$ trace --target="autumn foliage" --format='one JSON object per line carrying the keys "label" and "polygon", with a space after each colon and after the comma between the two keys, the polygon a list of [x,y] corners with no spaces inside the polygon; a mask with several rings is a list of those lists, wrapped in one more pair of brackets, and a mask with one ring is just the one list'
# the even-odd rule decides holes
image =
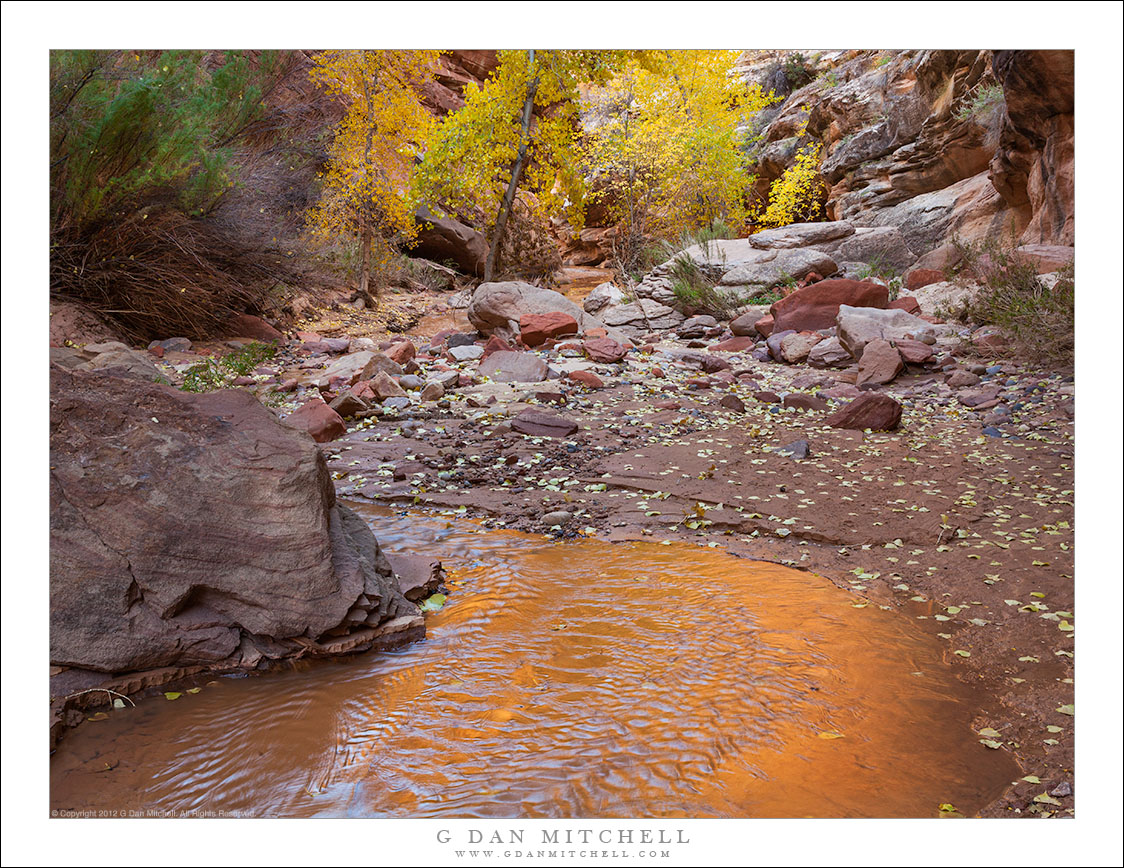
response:
{"label": "autumn foliage", "polygon": [[729,74],[738,51],[669,50],[634,53],[610,82],[590,92],[591,120],[585,139],[585,171],[595,181],[591,200],[602,205],[633,247],[648,235],[671,240],[721,221],[732,227],[744,227],[755,213],[750,194],[755,178],[747,169],[739,133],[753,115],[774,101],[771,95]]}
{"label": "autumn foliage", "polygon": [[359,292],[367,294],[371,266],[384,266],[389,260],[395,244],[408,243],[416,233],[414,215],[417,205],[412,186],[413,164],[421,153],[433,119],[420,102],[420,92],[434,74],[439,51],[416,51],[339,50],[317,54],[310,75],[321,86],[348,105],[345,116],[335,128],[319,200],[308,218],[312,233],[327,239],[354,238],[360,246]]}

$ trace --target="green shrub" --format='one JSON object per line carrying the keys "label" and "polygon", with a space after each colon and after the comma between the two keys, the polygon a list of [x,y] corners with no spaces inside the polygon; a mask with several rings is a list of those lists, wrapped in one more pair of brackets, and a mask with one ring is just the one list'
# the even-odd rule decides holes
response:
{"label": "green shrub", "polygon": [[180,390],[191,392],[208,392],[229,387],[235,378],[248,375],[264,361],[273,358],[277,351],[275,345],[252,342],[241,349],[215,360],[209,358],[189,369]]}
{"label": "green shrub", "polygon": [[789,86],[793,90],[798,89],[813,80],[814,72],[802,53],[796,52],[790,52],[783,60],[783,70]]}
{"label": "green shrub", "polygon": [[1038,274],[1034,263],[1018,254],[1012,247],[993,240],[973,244],[954,239],[954,244],[962,258],[954,276],[959,282],[973,281],[979,285],[979,291],[963,312],[966,320],[979,324],[994,324],[1001,328],[1012,338],[1014,352],[1031,360],[1049,363],[1072,364],[1074,349],[1075,299],[1074,265],[1072,261],[1058,272],[1059,278],[1054,287],[1048,287]]}
{"label": "green shrub", "polygon": [[689,315],[704,313],[725,319],[735,316],[737,309],[745,303],[743,299],[722,292],[715,287],[715,279],[693,257],[681,253],[673,261],[671,270],[672,290],[683,312]]}
{"label": "green shrub", "polygon": [[[49,64],[50,160],[50,292],[80,299],[112,319],[137,340],[179,334],[199,338],[215,332],[229,313],[256,309],[271,286],[294,270],[286,257],[266,249],[276,230],[264,208],[225,222],[215,212],[238,175],[235,153],[263,114],[264,96],[297,61],[295,53],[263,53],[168,51],[52,51]],[[277,130],[258,129],[259,145],[277,138]]]}
{"label": "green shrub", "polygon": [[857,280],[867,280],[873,277],[885,283],[889,291],[889,297],[891,301],[897,299],[904,285],[902,277],[894,267],[885,262],[880,253],[858,270]]}
{"label": "green shrub", "polygon": [[968,92],[959,107],[955,110],[954,115],[958,120],[963,121],[972,118],[982,118],[995,110],[1006,101],[1002,85],[995,83],[981,83]]}

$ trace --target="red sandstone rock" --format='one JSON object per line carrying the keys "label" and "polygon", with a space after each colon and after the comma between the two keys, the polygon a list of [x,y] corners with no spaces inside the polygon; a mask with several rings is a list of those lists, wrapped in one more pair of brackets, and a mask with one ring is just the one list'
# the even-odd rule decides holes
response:
{"label": "red sandstone rock", "polygon": [[579,370],[568,373],[570,379],[591,389],[598,389],[603,388],[605,384],[597,375],[590,371]]}
{"label": "red sandstone rock", "polygon": [[940,282],[945,280],[944,271],[931,268],[915,268],[905,274],[905,286],[907,290],[914,291],[920,289],[931,284]]}
{"label": "red sandstone rock", "polygon": [[933,348],[923,342],[905,339],[894,342],[904,362],[911,364],[923,364],[933,359],[934,353]]}
{"label": "red sandstone rock", "polygon": [[747,350],[752,348],[755,344],[753,338],[746,336],[736,336],[707,347],[709,351],[736,352]]}
{"label": "red sandstone rock", "polygon": [[889,396],[881,393],[867,392],[830,415],[825,421],[831,427],[847,429],[895,430],[900,423],[902,408],[901,404]]}
{"label": "red sandstone rock", "polygon": [[578,430],[578,424],[569,419],[553,414],[530,410],[525,410],[512,419],[512,429],[525,435],[543,437],[565,437],[569,436]]}
{"label": "red sandstone rock", "polygon": [[520,337],[524,344],[529,347],[539,346],[549,339],[571,334],[577,334],[578,330],[577,320],[571,315],[556,311],[551,313],[539,314],[529,313],[522,316],[519,321]]}
{"label": "red sandstone rock", "polygon": [[283,334],[261,318],[250,314],[239,314],[229,318],[226,323],[226,332],[232,337],[243,337],[265,342],[280,341],[284,340]]}
{"label": "red sandstone rock", "polygon": [[721,407],[739,413],[743,413],[747,410],[743,402],[735,394],[726,394],[718,402]]}
{"label": "red sandstone rock", "polygon": [[823,411],[828,409],[828,402],[819,396],[803,393],[795,392],[786,394],[781,404],[786,408],[793,408],[803,411]]}
{"label": "red sandstone rock", "polygon": [[775,327],[775,318],[770,314],[758,319],[754,325],[754,329],[763,337],[767,338],[771,335]]}
{"label": "red sandstone rock", "polygon": [[921,315],[921,308],[917,299],[912,296],[904,296],[889,302],[888,309],[899,309],[916,316]]}
{"label": "red sandstone rock", "polygon": [[484,346],[484,353],[480,358],[481,362],[494,353],[499,352],[515,352],[519,349],[496,335],[491,335]]}
{"label": "red sandstone rock", "polygon": [[902,357],[894,345],[885,340],[877,339],[866,344],[859,362],[858,377],[856,383],[860,388],[866,384],[879,385],[891,382],[904,368]]}
{"label": "red sandstone rock", "polygon": [[416,356],[416,348],[412,341],[406,340],[396,342],[385,350],[385,355],[393,361],[400,365],[404,365]]}
{"label": "red sandstone rock", "polygon": [[586,339],[583,343],[583,347],[587,356],[593,361],[603,363],[615,363],[621,361],[626,355],[626,348],[613,339],[607,337]]}
{"label": "red sandstone rock", "polygon": [[772,305],[769,311],[773,318],[773,331],[793,329],[799,331],[825,329],[834,326],[841,304],[857,307],[886,308],[889,302],[889,292],[887,287],[870,282],[844,279],[835,279],[822,281],[794,292]]}
{"label": "red sandstone rock", "polygon": [[317,443],[323,443],[336,439],[346,433],[346,424],[338,413],[321,400],[313,400],[303,405],[284,420],[288,425],[307,431]]}

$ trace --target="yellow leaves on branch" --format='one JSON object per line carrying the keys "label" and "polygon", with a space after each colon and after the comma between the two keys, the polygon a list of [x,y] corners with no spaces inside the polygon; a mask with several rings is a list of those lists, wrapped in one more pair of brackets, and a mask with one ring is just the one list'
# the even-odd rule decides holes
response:
{"label": "yellow leaves on branch", "polygon": [[347,104],[346,114],[336,127],[320,197],[309,218],[309,227],[314,234],[330,239],[345,236],[354,237],[364,230],[384,239],[396,236],[408,239],[416,233],[413,217],[416,206],[411,184],[415,158],[421,154],[433,120],[420,101],[420,92],[435,74],[439,52],[420,50],[335,50],[316,54],[310,78]]}
{"label": "yellow leaves on branch", "polygon": [[579,146],[578,83],[603,80],[622,52],[553,50],[534,51],[501,50],[497,68],[480,87],[471,82],[464,91],[465,106],[443,119],[433,132],[418,177],[419,187],[428,203],[450,211],[481,212],[486,222],[494,223],[523,140],[521,117],[531,82],[536,81],[533,120],[528,134],[526,164],[518,188],[533,194],[533,203],[545,214],[565,213],[580,226],[582,191],[581,164]]}
{"label": "yellow leaves on branch", "polygon": [[647,228],[664,237],[671,238],[721,219],[738,226],[753,216],[747,203],[755,177],[748,172],[741,146],[741,134],[756,113],[777,100],[771,95],[729,73],[737,61],[738,51],[673,50],[637,52],[610,83],[589,93],[593,120],[586,132],[586,170],[596,178],[591,199],[602,202],[614,220],[630,224],[650,219]]}
{"label": "yellow leaves on branch", "polygon": [[825,188],[819,170],[821,143],[815,142],[806,145],[798,152],[792,165],[771,186],[768,207],[758,222],[764,227],[779,227],[798,222],[806,222],[814,219],[822,213]]}

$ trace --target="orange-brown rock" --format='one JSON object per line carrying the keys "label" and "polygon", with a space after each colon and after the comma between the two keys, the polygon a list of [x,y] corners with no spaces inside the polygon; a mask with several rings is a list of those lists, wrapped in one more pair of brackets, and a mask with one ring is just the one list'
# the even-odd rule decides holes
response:
{"label": "orange-brown rock", "polygon": [[285,422],[292,427],[305,431],[318,443],[328,442],[346,434],[346,425],[341,416],[322,400],[317,398],[304,404],[286,418]]}
{"label": "orange-brown rock", "polygon": [[776,332],[791,329],[802,331],[830,328],[835,325],[840,305],[845,304],[854,307],[886,308],[889,301],[889,291],[885,286],[871,282],[842,279],[824,280],[800,289],[773,304],[770,309],[773,320],[772,331]]}
{"label": "orange-brown rock", "polygon": [[308,436],[282,424],[248,392],[235,390],[198,394],[129,379],[52,367],[50,402],[50,663],[110,674],[174,666],[254,667],[262,657],[303,656],[306,645],[343,629],[357,609],[371,625],[417,612],[402,596],[379,545],[364,522],[336,501],[332,482],[319,449]]}
{"label": "orange-brown rock", "polygon": [[894,430],[899,426],[902,412],[902,405],[890,396],[876,392],[867,392],[844,406],[826,418],[826,424],[836,428],[849,429]]}
{"label": "orange-brown rock", "polygon": [[523,343],[529,347],[539,346],[549,339],[578,333],[578,322],[573,316],[558,311],[541,314],[529,313],[520,317],[519,321],[520,337]]}

